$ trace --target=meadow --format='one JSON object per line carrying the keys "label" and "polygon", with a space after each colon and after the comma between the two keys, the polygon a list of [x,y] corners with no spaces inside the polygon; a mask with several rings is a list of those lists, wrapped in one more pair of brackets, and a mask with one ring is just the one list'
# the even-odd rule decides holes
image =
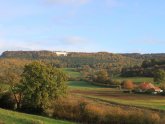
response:
{"label": "meadow", "polygon": [[[119,105],[131,106],[149,108],[147,109],[165,110],[165,97],[163,96],[154,95],[140,94],[135,94],[125,93],[117,88],[109,88],[101,86],[94,85],[89,82],[85,81],[69,81],[68,83],[70,91],[73,94],[80,95],[84,97],[87,97],[91,99],[95,99],[97,101],[102,101],[108,103]],[[116,77],[115,79],[120,81],[127,80],[131,80],[136,83],[143,82],[153,82],[153,78],[143,77],[130,77],[126,78],[120,77]]]}
{"label": "meadow", "polygon": [[137,107],[151,109],[161,110],[165,110],[165,100],[164,96],[144,95],[146,94],[134,94],[124,93],[121,91],[117,89],[111,88],[99,88],[101,89],[91,90],[82,90],[84,89],[74,90],[72,88],[71,93],[75,94],[88,98],[98,101],[112,104],[117,105],[126,106],[133,107],[131,106]]}
{"label": "meadow", "polygon": [[62,69],[69,77],[76,78],[80,77],[82,75],[78,72],[74,70],[76,69],[72,68],[62,68]]}
{"label": "meadow", "polygon": [[153,78],[147,77],[116,77],[113,79],[120,81],[127,80],[129,80],[134,81],[132,82],[139,84],[137,83],[146,82],[154,83]]}
{"label": "meadow", "polygon": [[21,113],[7,110],[1,109],[0,110],[0,124],[74,124],[74,123],[66,121],[57,120],[53,119],[40,116],[33,115]]}
{"label": "meadow", "polygon": [[[148,109],[165,111],[165,99],[163,96],[159,96],[142,94],[135,94],[125,93],[121,90],[117,88],[109,88],[102,86],[98,86],[86,81],[76,80],[72,80],[74,81],[68,81],[67,83],[69,87],[69,92],[70,92],[72,96],[86,98],[95,102],[96,103],[101,103],[112,106],[118,106],[125,109],[125,108],[129,108],[129,109],[133,108],[137,108]],[[71,124],[72,122],[57,120],[40,116],[25,114],[17,112],[0,109],[0,123],[10,124],[14,122],[14,123],[19,124],[55,124],[53,123],[62,124]],[[115,79],[120,81],[127,80],[131,80],[135,82],[135,83],[144,82],[153,82],[153,78],[139,77],[134,77],[128,78],[116,77]],[[75,79],[81,77],[81,73],[77,72],[72,68],[65,68],[61,70],[64,70],[71,78]],[[1,89],[3,89],[3,91],[7,90],[10,86],[3,84],[1,84]]]}

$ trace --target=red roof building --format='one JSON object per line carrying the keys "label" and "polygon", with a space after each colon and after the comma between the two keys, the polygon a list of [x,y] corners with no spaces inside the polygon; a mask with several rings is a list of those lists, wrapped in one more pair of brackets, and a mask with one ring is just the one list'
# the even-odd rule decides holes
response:
{"label": "red roof building", "polygon": [[163,92],[163,90],[162,90],[158,87],[154,86],[152,83],[144,82],[143,84],[142,82],[139,86],[139,89],[143,92],[150,90],[154,92]]}

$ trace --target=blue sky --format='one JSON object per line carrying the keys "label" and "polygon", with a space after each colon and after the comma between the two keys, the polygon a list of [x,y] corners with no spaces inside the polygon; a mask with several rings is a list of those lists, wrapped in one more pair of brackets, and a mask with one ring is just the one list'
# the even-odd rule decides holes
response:
{"label": "blue sky", "polygon": [[0,0],[0,52],[7,50],[50,50],[57,51],[55,50],[66,51],[79,51],[90,52],[105,51],[117,53],[137,52],[144,53],[160,53],[165,52],[165,0],[25,0]]}

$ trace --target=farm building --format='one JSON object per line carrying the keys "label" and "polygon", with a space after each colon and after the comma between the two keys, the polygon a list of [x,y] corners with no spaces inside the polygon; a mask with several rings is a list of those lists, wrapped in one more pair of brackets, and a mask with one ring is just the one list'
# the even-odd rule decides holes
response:
{"label": "farm building", "polygon": [[163,90],[162,90],[158,87],[154,86],[152,83],[144,82],[142,83],[138,86],[138,87],[136,91],[139,92],[144,93],[145,92],[149,92],[153,94],[155,94],[163,92]]}
{"label": "farm building", "polygon": [[67,52],[57,51],[55,52],[57,56],[67,56],[69,54]]}

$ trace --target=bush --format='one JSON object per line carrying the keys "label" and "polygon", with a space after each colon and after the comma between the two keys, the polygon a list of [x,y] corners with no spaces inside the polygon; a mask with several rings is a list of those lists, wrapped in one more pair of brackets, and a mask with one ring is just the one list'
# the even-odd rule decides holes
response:
{"label": "bush", "polygon": [[71,120],[79,122],[82,121],[82,115],[84,114],[82,114],[84,111],[85,105],[86,107],[86,102],[81,100],[82,101],[77,101],[73,99],[72,100],[66,99],[68,100],[61,99],[56,101],[55,102],[53,105],[53,117],[63,119]]}
{"label": "bush", "polygon": [[59,100],[55,102],[54,101],[52,114],[54,118],[57,118],[70,120],[87,124],[158,124],[162,121],[159,114],[148,110],[134,109],[127,108],[125,109],[119,107],[109,106],[111,105],[106,105],[84,99],[79,99],[68,97],[70,98],[65,98],[65,100]]}
{"label": "bush", "polygon": [[109,83],[111,85],[121,85],[121,82],[117,80],[110,80]]}
{"label": "bush", "polygon": [[164,83],[165,81],[165,70],[161,69],[157,70],[156,70],[154,74],[154,80],[155,82]]}

